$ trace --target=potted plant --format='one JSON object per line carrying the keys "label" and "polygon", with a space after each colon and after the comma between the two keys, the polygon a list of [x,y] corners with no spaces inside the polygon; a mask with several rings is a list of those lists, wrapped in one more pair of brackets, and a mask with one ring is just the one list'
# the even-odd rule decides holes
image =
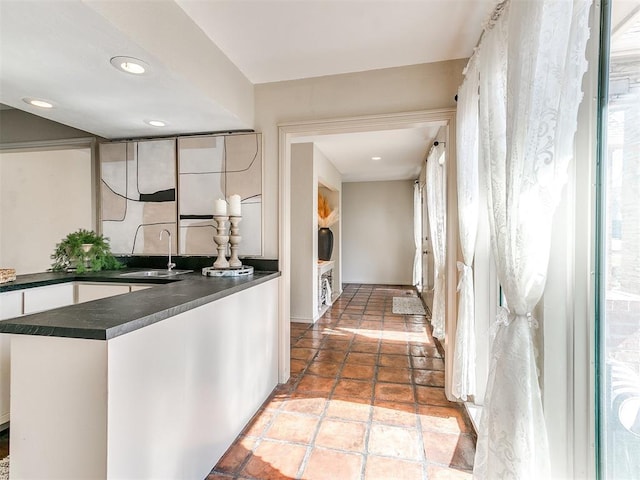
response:
{"label": "potted plant", "polygon": [[123,268],[123,265],[112,255],[107,238],[92,231],[81,229],[66,236],[61,242],[57,244],[54,253],[50,256],[53,261],[51,268],[52,271],[70,271],[74,270],[79,273],[87,271],[113,270]]}

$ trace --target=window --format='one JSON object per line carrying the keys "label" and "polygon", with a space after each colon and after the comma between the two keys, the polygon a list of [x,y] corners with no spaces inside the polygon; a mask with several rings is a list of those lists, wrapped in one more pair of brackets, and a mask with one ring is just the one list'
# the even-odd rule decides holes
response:
{"label": "window", "polygon": [[609,27],[604,29],[605,45],[609,42],[609,49],[603,48],[604,92],[601,124],[599,217],[599,305],[598,309],[599,331],[599,471],[602,479],[640,479],[640,139],[640,1],[612,0],[610,9],[602,8]]}

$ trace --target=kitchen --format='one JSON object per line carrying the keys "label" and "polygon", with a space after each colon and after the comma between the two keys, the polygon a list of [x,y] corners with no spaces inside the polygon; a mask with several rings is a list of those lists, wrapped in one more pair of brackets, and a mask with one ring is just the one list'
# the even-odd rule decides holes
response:
{"label": "kitchen", "polygon": [[[0,120],[3,124],[0,133],[4,154],[24,148],[45,147],[53,145],[55,150],[66,149],[84,151],[84,157],[76,161],[86,166],[82,168],[66,168],[55,176],[56,172],[49,179],[49,193],[38,203],[55,211],[55,204],[45,199],[55,195],[55,188],[51,189],[51,184],[56,186],[69,184],[76,188],[85,188],[77,197],[70,193],[67,203],[86,207],[81,213],[83,220],[73,228],[81,227],[90,228],[95,225],[99,218],[98,207],[100,200],[97,194],[101,189],[96,178],[99,167],[97,163],[99,146],[98,142],[105,138],[137,138],[153,136],[171,136],[177,133],[171,125],[164,127],[154,127],[139,120],[133,121],[128,107],[133,104],[133,100],[145,87],[138,77],[118,71],[107,61],[115,54],[124,53],[143,56],[137,45],[131,44],[126,48],[120,44],[115,44],[123,49],[116,51],[113,45],[109,49],[111,53],[101,58],[96,58],[100,63],[100,76],[84,83],[77,77],[81,87],[74,93],[89,105],[92,101],[89,92],[83,94],[82,89],[91,85],[98,90],[101,86],[112,91],[131,92],[127,95],[114,97],[103,108],[113,108],[114,113],[104,115],[116,117],[121,127],[114,126],[102,118],[93,119],[88,117],[86,113],[79,114],[66,108],[62,99],[57,99],[57,104],[54,109],[59,114],[71,116],[63,119],[62,124],[75,125],[75,129],[59,123],[48,122],[42,118],[49,116],[49,112],[31,107],[23,102],[27,111],[38,114],[37,116],[15,109],[0,110]],[[196,75],[200,86],[205,78],[208,84],[205,90],[210,92],[212,81],[217,81],[216,95],[227,108],[231,107],[235,115],[216,122],[219,107],[208,104],[202,105],[202,99],[188,93],[193,91],[191,87],[180,84],[182,79],[167,71],[162,71],[162,62],[150,62],[152,78],[162,78],[164,82],[175,82],[165,86],[174,98],[177,92],[188,92],[173,101],[183,104],[181,111],[192,113],[173,120],[172,124],[181,126],[183,131],[197,133],[214,130],[211,125],[217,124],[224,125],[220,130],[233,130],[242,129],[255,125],[256,130],[260,132],[268,131],[269,135],[264,138],[264,210],[262,258],[273,259],[279,257],[278,230],[278,222],[273,220],[278,216],[278,203],[277,156],[273,155],[275,145],[272,133],[276,123],[266,118],[257,118],[261,114],[272,115],[273,109],[256,107],[254,119],[253,105],[259,98],[266,99],[257,92],[261,86],[254,87],[243,77],[231,83],[227,82],[228,77],[221,78],[220,72],[231,73],[231,77],[238,77],[239,71],[224,57],[216,66],[200,62],[196,71],[191,67],[183,69],[183,75]],[[6,7],[3,4],[3,21],[22,24],[20,29],[16,28],[19,42],[25,45],[40,38],[36,33],[39,28],[51,29],[51,27],[36,27],[34,23],[25,26],[24,16],[29,16],[32,23],[39,17],[44,24],[49,18],[60,18],[60,9],[66,10],[67,18],[64,25],[59,25],[54,34],[62,36],[67,43],[56,51],[73,51],[78,38],[90,38],[90,33],[97,31],[104,33],[109,27],[95,25],[96,15],[87,5],[69,3],[47,6],[52,9],[49,13],[45,8],[32,15],[23,14],[17,18],[8,18]],[[277,381],[285,381],[288,376],[288,319],[283,323],[285,312],[276,310],[279,316],[278,321],[280,327],[271,329],[268,335],[276,335],[277,353],[275,360],[277,368],[275,378],[273,372],[264,375],[264,381],[258,395],[266,396]],[[403,81],[413,77],[416,87],[416,95],[423,80],[434,75],[439,78],[453,78],[460,69],[461,61],[455,61],[398,70],[402,77],[394,81]],[[336,115],[352,114],[362,109],[358,105],[377,110],[389,110],[389,106],[374,105],[381,100],[373,86],[366,95],[367,99],[358,99],[356,90],[351,93],[352,103],[356,110],[350,109],[334,101],[330,102],[337,106]],[[153,22],[157,24],[170,23],[173,29],[165,29],[170,32],[177,28],[176,24],[182,22],[186,24],[191,22],[174,3],[163,3],[161,8],[154,9]],[[434,83],[434,92],[426,98],[432,98],[431,104],[422,102],[416,104],[410,99],[411,109],[438,107],[444,106],[440,99],[446,98],[446,105],[452,105],[455,81],[447,86],[437,79]],[[183,55],[176,57],[180,44],[174,36],[170,46],[165,44],[161,47],[148,43],[159,40],[151,35],[145,45],[168,61],[173,54],[173,62],[192,63],[192,57]],[[47,239],[48,245],[33,246],[31,250],[34,257],[40,257],[39,271],[47,267],[51,250],[51,242],[59,241],[64,235],[60,231],[50,233],[58,239]],[[214,56],[216,47],[203,38],[201,32],[184,25],[184,31],[180,34],[199,45]],[[28,68],[35,68],[24,74],[41,83],[44,79],[35,65],[55,63],[55,59],[50,59],[32,63],[26,62]],[[104,468],[111,461],[105,453],[105,448],[93,448],[94,455],[100,457],[93,462],[91,468]],[[280,285],[278,289],[270,294],[271,300],[268,304],[277,309],[277,304],[274,300],[284,295],[281,277],[266,283]],[[173,290],[179,286],[172,284],[128,294],[135,299],[150,295],[155,288]],[[385,83],[397,73],[393,71],[382,71],[371,76],[372,81]],[[72,22],[74,8],[88,10],[90,15],[81,22]],[[54,74],[48,75],[47,81],[53,84],[65,82],[71,72],[63,71],[58,78],[54,78]],[[234,416],[235,428],[247,420],[246,413]],[[109,409],[113,407],[103,400],[96,403],[95,408]],[[153,118],[163,119],[161,110],[163,104],[158,104]],[[81,63],[72,74],[81,75],[86,69]],[[344,78],[344,86],[352,90],[354,86],[350,78]],[[96,415],[91,415],[95,422],[106,422],[104,415]],[[120,301],[119,297],[101,299],[94,303]],[[84,308],[82,303],[65,308],[72,311]],[[92,440],[103,446],[104,436],[98,435]],[[104,3],[103,7],[109,9],[118,9],[118,4]],[[208,127],[192,126],[189,122],[199,120]],[[135,35],[144,35],[143,30],[138,26],[128,31],[136,31]],[[95,353],[91,356],[95,362],[100,363],[101,354]],[[3,40],[10,30],[3,22]],[[17,469],[21,457],[12,453]],[[72,172],[80,178],[72,180],[66,176]],[[60,222],[67,233],[74,229]],[[165,305],[173,314],[176,310],[173,305]],[[100,49],[104,49],[109,42],[98,43]],[[203,112],[204,120],[191,112]],[[68,56],[64,56],[57,61],[69,62]],[[257,408],[258,400],[254,397],[252,408]],[[272,368],[274,359],[263,364]],[[146,15],[138,21],[148,21],[151,17]],[[101,423],[97,428],[104,432],[105,424]],[[10,92],[3,83],[3,94]],[[15,246],[20,244],[11,240],[10,245]],[[161,253],[165,253],[166,247],[163,243]],[[73,441],[80,442],[82,437],[76,437]],[[167,462],[171,461],[172,456],[165,456]],[[45,213],[44,219],[54,217]],[[114,17],[109,16],[110,22],[115,22]],[[154,58],[145,53],[145,59]],[[38,91],[42,85],[33,85]],[[35,47],[23,51],[36,51]],[[209,457],[209,463],[214,459],[214,455]],[[6,57],[3,50],[3,58],[10,58],[8,53]],[[95,85],[96,80],[105,83]],[[110,15],[115,15],[117,12],[111,11]],[[369,78],[368,74],[359,74]],[[127,20],[122,18],[117,23]],[[65,398],[63,404],[70,399]],[[206,292],[207,297],[212,292]],[[400,106],[399,101],[393,100]],[[366,114],[367,110],[359,113]],[[19,444],[15,441],[16,449]],[[288,104],[293,106],[289,99]],[[158,323],[164,324],[166,320]],[[140,463],[144,457],[139,458]]]}
{"label": "kitchen", "polygon": [[[448,46],[464,45],[462,49],[441,58],[427,57],[395,65],[370,66],[282,79],[252,73],[250,81],[207,36],[206,24],[197,25],[187,13],[206,7],[190,1],[123,4],[119,2],[88,1],[41,5],[41,26],[27,24],[25,11],[11,18],[3,2],[2,44],[12,24],[19,25],[25,48],[3,52],[2,101],[38,115],[34,119],[19,109],[0,110],[0,139],[4,151],[38,147],[80,145],[88,152],[90,181],[82,203],[89,205],[89,227],[99,227],[98,142],[105,138],[119,140],[254,129],[263,136],[263,185],[262,258],[278,262],[277,309],[277,381],[284,383],[289,376],[289,264],[290,254],[288,214],[289,197],[287,144],[299,131],[311,136],[313,130],[353,122],[355,130],[377,119],[383,121],[407,112],[421,112],[423,116],[449,115],[454,111],[456,90],[463,80],[462,72],[481,32],[482,19],[493,6],[474,1],[475,12],[467,4],[462,17],[455,15],[465,2],[455,3],[449,20],[433,26],[436,34],[449,39]],[[545,320],[543,361],[544,399],[554,470],[587,474],[592,463],[592,370],[591,329],[591,303],[591,208],[591,166],[595,102],[581,106],[576,157],[581,162],[571,178],[571,188],[554,226],[549,277],[543,305],[539,307]],[[146,90],[142,78],[116,71],[108,62],[114,56],[129,54],[149,60],[150,77],[166,82],[159,98],[175,98],[184,116],[172,122],[163,107],[170,102],[158,102],[142,112],[127,107]],[[448,226],[452,226],[447,261],[447,322],[449,339],[456,326],[456,275],[457,245],[455,189],[449,189]],[[69,73],[77,86],[73,95],[55,100],[53,113],[31,107],[22,100],[38,94],[23,90],[34,80],[34,87],[69,82]],[[93,32],[108,36],[112,28],[125,33],[114,46],[108,53],[97,47],[99,62],[86,64],[86,57],[68,54]],[[39,49],[28,44],[35,39],[61,37],[68,32],[68,46],[32,63],[26,55]],[[598,46],[592,40],[587,55],[591,63],[585,82],[585,98],[596,98]],[[99,80],[115,85],[127,84],[133,95],[96,96],[84,90]],[[12,83],[5,82],[5,58],[24,57],[25,76]],[[46,17],[53,19],[64,10],[67,19],[73,19],[74,9],[85,9],[85,23],[70,21],[47,26]],[[43,74],[45,65],[63,65],[76,60],[76,67]],[[255,30],[246,9],[235,19]],[[267,17],[257,1],[255,17],[268,18],[275,26],[280,17]],[[74,96],[82,99],[84,110],[66,108]],[[95,67],[98,78],[87,82],[79,75]],[[32,250],[46,263],[52,247]],[[493,285],[489,275],[478,277],[477,286]],[[112,115],[98,118],[97,108],[113,108]],[[598,5],[591,21],[593,39],[597,30]],[[451,134],[446,144],[455,156],[455,140]],[[53,126],[42,125],[42,116],[60,122]],[[121,118],[123,126],[111,124],[106,118]],[[430,45],[417,47],[426,53],[437,50]],[[183,132],[175,131],[176,124],[191,125]],[[10,88],[15,90],[15,99],[4,99]],[[224,116],[223,126],[213,128],[220,115]],[[164,128],[143,121],[165,121]],[[380,25],[379,19],[368,17],[369,24]],[[146,290],[128,295],[149,296]],[[385,53],[385,48],[378,48],[375,55]],[[27,122],[32,129],[18,129]],[[161,287],[180,290],[172,284]],[[449,38],[442,29],[454,32]],[[493,318],[487,311],[481,318]],[[258,57],[265,53],[254,48]]]}

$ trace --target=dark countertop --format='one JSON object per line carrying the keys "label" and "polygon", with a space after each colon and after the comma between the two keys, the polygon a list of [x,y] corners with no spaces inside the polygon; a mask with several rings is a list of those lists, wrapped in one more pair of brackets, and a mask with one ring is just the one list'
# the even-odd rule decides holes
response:
{"label": "dark countertop", "polygon": [[253,275],[245,277],[204,277],[198,270],[192,273],[177,275],[171,278],[156,278],[122,277],[121,274],[135,270],[126,270],[80,274],[68,273],[43,273],[18,276],[14,282],[0,285],[0,293],[48,285],[72,282],[93,282],[139,284],[159,284],[154,287],[130,293],[68,306],[6,320],[0,322],[0,333],[6,333],[104,340],[111,339],[257,285],[280,276],[280,272],[264,272],[256,270]]}

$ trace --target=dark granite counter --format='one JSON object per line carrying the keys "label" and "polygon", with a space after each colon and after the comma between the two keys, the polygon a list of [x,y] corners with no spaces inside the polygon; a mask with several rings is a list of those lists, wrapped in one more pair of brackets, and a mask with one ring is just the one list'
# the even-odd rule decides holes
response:
{"label": "dark granite counter", "polygon": [[79,274],[67,273],[44,273],[19,276],[14,282],[0,285],[0,293],[49,285],[72,282],[93,282],[139,284],[158,284],[154,287],[130,293],[68,306],[6,320],[0,322],[0,333],[6,333],[103,340],[108,340],[214,301],[281,276],[279,272],[264,272],[256,270],[253,275],[245,277],[205,277],[198,271],[169,278],[154,278],[124,277],[120,275],[133,270],[115,271]]}

